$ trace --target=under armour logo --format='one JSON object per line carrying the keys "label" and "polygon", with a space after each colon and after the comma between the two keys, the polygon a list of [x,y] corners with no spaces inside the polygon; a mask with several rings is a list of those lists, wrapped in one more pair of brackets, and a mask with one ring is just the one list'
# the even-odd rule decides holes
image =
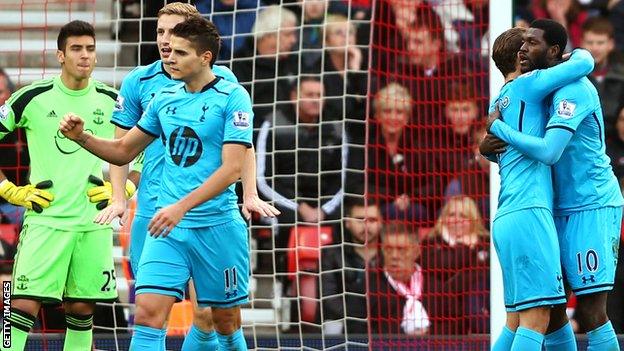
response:
{"label": "under armour logo", "polygon": [[583,276],[582,278],[582,282],[583,284],[587,284],[589,282],[595,283],[595,276],[593,275],[591,275],[588,277]]}
{"label": "under armour logo", "polygon": [[209,109],[209,108],[205,103],[202,107],[202,110],[203,112],[199,120],[201,122],[205,121],[205,114]]}
{"label": "under armour logo", "polygon": [[236,296],[237,296],[237,289],[234,289],[234,290],[226,292],[225,294],[225,298],[228,299],[232,298]]}
{"label": "under armour logo", "polygon": [[166,110],[166,113],[169,114],[175,115],[176,113],[177,107],[174,107],[168,106]]}

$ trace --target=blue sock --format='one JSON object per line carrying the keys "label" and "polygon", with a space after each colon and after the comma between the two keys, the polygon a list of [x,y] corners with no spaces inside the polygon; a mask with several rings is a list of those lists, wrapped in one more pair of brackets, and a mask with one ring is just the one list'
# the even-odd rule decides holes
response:
{"label": "blue sock", "polygon": [[544,343],[546,351],[577,351],[577,345],[574,333],[571,325],[568,321],[568,323],[559,329],[549,334],[545,334]]}
{"label": "blue sock", "polygon": [[165,334],[162,329],[158,329],[140,325],[135,325],[133,334],[130,346],[130,351],[150,351],[157,350],[161,349],[163,343],[162,339],[164,338]]}
{"label": "blue sock", "polygon": [[205,332],[198,328],[193,324],[188,333],[184,339],[184,342],[182,346],[181,351],[197,351],[201,350],[212,351],[216,351],[219,345],[219,341],[217,337],[217,333],[213,330],[209,332]]}
{"label": "blue sock", "polygon": [[162,346],[162,348],[158,350],[161,351],[165,351],[167,350],[166,346],[166,342],[167,330],[165,326],[165,328],[161,330]]}
{"label": "blue sock", "polygon": [[599,327],[587,333],[588,341],[588,346],[587,351],[619,351],[620,349],[618,341],[611,322],[607,321],[606,323]]}
{"label": "blue sock", "polygon": [[515,335],[515,333],[510,329],[506,326],[505,326],[502,331],[500,335],[496,341],[492,349],[492,351],[509,351],[513,342]]}
{"label": "blue sock", "polygon": [[544,335],[540,333],[524,327],[519,327],[516,332],[512,346],[510,351],[541,351],[544,339]]}
{"label": "blue sock", "polygon": [[217,335],[219,343],[219,351],[223,350],[234,351],[244,351],[248,350],[246,342],[241,328],[240,328],[230,335],[223,335],[217,332]]}

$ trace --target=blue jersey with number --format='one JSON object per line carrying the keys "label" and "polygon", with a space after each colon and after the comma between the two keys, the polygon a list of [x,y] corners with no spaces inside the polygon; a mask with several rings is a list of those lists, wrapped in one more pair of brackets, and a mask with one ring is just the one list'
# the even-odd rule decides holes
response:
{"label": "blue jersey with number", "polygon": [[570,131],[573,135],[559,160],[554,166],[554,178],[555,198],[554,205],[555,215],[564,215],[574,212],[610,206],[620,206],[624,203],[617,180],[610,165],[610,160],[605,151],[604,124],[599,96],[593,84],[586,77],[558,90],[554,95],[550,109],[550,118],[546,129],[560,128]]}
{"label": "blue jersey with number", "polygon": [[[237,84],[229,82],[218,77],[198,92],[188,93],[183,83],[164,88],[157,94],[147,108],[137,127],[146,133],[164,141],[165,154],[161,185],[158,189],[157,209],[174,203],[202,185],[223,164],[221,159],[223,144],[236,143],[251,147],[252,143],[252,125],[253,115],[250,97],[246,90]],[[206,227],[224,223],[240,216],[233,183],[222,193],[188,211],[178,226],[186,228]]]}
{"label": "blue jersey with number", "polygon": [[[504,85],[495,101],[499,106],[503,121],[517,131],[534,136],[542,137],[545,131],[547,108],[547,97],[557,89],[580,78],[593,67],[593,59],[587,51],[581,50],[575,50],[570,60],[550,68],[533,71],[522,75]],[[499,195],[497,217],[510,212],[523,209],[540,207],[552,210],[553,202],[553,191],[550,167],[524,155],[510,145],[505,152],[499,156],[499,172],[501,180],[501,186]],[[492,104],[490,111],[494,108]]]}
{"label": "blue jersey with number", "polygon": [[[161,89],[168,85],[180,83],[171,78],[169,74],[165,71],[161,60],[157,60],[152,64],[135,68],[124,78],[118,98],[116,107],[110,122],[121,128],[129,130],[136,125],[150,102]],[[165,152],[162,140],[157,139],[144,150],[143,168],[137,196],[138,200],[136,214],[145,217],[152,217],[155,211],[162,174],[163,159]],[[213,65],[213,74],[232,82],[238,83],[237,78],[226,66]]]}

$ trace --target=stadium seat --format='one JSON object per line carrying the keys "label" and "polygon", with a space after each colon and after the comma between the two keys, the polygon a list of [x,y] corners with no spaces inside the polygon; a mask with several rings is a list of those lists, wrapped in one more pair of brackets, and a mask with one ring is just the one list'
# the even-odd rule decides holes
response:
{"label": "stadium seat", "polygon": [[0,224],[0,239],[11,245],[16,245],[16,243],[18,236],[18,226],[13,224]]}
{"label": "stadium seat", "polygon": [[319,265],[320,249],[322,245],[327,245],[332,243],[332,227],[328,226],[296,226],[291,229],[289,237],[287,260],[289,278],[291,282],[289,295],[299,297],[300,307],[299,313],[301,321],[313,323],[317,323],[318,297],[318,275],[308,273],[311,272],[317,273],[319,270]]}
{"label": "stadium seat", "polygon": [[[321,245],[327,245],[332,243],[332,227],[328,226],[295,226],[290,230],[288,246],[287,261],[288,273],[295,273],[301,271],[308,271],[317,272],[319,263],[320,249]],[[294,275],[289,275],[290,280],[294,279]]]}

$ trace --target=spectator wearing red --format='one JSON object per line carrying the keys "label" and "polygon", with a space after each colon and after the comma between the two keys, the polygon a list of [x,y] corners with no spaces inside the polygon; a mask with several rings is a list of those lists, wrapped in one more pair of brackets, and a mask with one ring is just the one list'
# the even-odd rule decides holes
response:
{"label": "spectator wearing red", "polygon": [[569,42],[568,49],[572,49],[581,45],[582,35],[582,26],[588,17],[588,13],[583,9],[578,0],[533,0],[532,5],[533,16],[536,18],[544,18],[551,19],[558,22],[565,27],[568,33]]}
{"label": "spectator wearing red", "polygon": [[422,251],[421,264],[427,281],[440,283],[433,288],[436,292],[445,296],[445,300],[437,306],[436,315],[445,317],[444,323],[439,323],[437,333],[450,334],[487,333],[489,320],[489,234],[484,225],[482,217],[474,200],[467,196],[458,196],[452,198],[445,204],[437,221],[429,236],[421,243]]}
{"label": "spectator wearing red", "polygon": [[595,17],[588,20],[583,26],[582,47],[590,51],[595,61],[595,67],[592,73],[592,80],[598,91],[601,101],[605,125],[605,133],[610,136],[617,132],[614,128],[621,104],[624,100],[624,59],[621,53],[616,50],[614,36],[614,27],[608,19],[600,17]]}
{"label": "spectator wearing red", "polygon": [[382,250],[383,264],[381,269],[371,269],[369,275],[369,315],[372,334],[393,335],[403,334],[414,335],[424,335],[429,334],[433,316],[429,314],[430,307],[434,304],[431,300],[432,296],[428,290],[429,281],[424,278],[423,270],[417,262],[421,253],[421,249],[417,234],[403,223],[399,222],[393,222],[385,225],[383,231],[381,248]]}

